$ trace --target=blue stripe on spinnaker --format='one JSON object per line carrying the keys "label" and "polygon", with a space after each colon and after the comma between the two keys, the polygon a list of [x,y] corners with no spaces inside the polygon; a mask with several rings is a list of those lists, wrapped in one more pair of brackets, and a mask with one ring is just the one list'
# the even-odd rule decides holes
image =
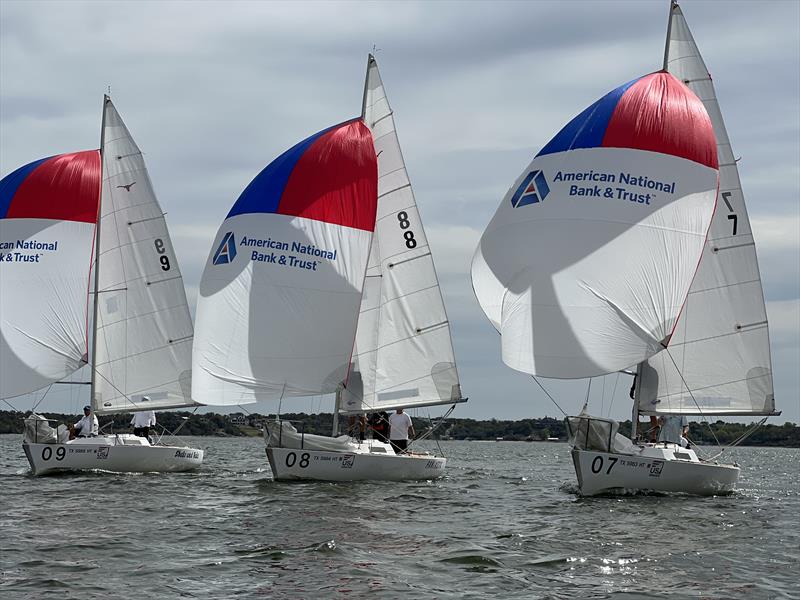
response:
{"label": "blue stripe on spinnaker", "polygon": [[30,163],[19,168],[0,180],[0,218],[5,218],[15,194],[18,188],[32,171],[36,169],[39,165],[53,157],[51,156]]}
{"label": "blue stripe on spinnaker", "polygon": [[273,213],[277,212],[281,197],[290,175],[296,163],[305,152],[318,138],[339,125],[335,125],[319,132],[300,142],[279,156],[260,172],[242,192],[228,214],[227,218],[240,214],[257,213]]}
{"label": "blue stripe on spinnaker", "polygon": [[540,156],[574,149],[600,147],[602,143],[608,124],[621,96],[635,83],[641,78],[637,78],[610,92],[584,110],[564,127],[536,156]]}

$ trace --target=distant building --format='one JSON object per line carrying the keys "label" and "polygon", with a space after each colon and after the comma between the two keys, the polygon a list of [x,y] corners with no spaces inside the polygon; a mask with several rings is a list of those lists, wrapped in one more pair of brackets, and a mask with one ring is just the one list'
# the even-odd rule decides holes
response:
{"label": "distant building", "polygon": [[228,416],[229,421],[233,424],[239,426],[243,426],[247,424],[247,419],[243,413],[233,413]]}

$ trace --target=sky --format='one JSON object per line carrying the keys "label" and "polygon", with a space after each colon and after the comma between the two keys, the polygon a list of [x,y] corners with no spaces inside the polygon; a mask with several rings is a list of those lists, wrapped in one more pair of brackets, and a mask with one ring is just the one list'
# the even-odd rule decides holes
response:
{"label": "sky", "polygon": [[[499,339],[474,299],[469,277],[470,261],[481,234],[507,190],[538,150],[576,114],[617,85],[661,68],[668,9],[667,1],[457,2],[47,2],[0,0],[0,176],[41,157],[99,147],[102,98],[109,86],[116,106],[142,151],[169,226],[192,308],[195,304],[200,275],[218,227],[243,188],[274,157],[308,135],[360,113],[367,53],[375,49],[409,172],[438,271],[451,324],[463,393],[471,399],[454,413],[459,417],[511,419],[562,415],[529,377],[502,365]],[[784,413],[770,422],[800,421],[800,2],[788,0],[754,2],[686,0],[681,7],[712,75],[739,167],[757,246],[769,318],[777,407]],[[615,374],[592,381],[592,412],[624,419],[630,416],[629,377]],[[566,412],[578,412],[587,394],[587,381],[543,382]],[[43,410],[79,412],[89,395],[83,386],[61,386],[46,397]],[[331,411],[329,396],[285,401],[283,411]],[[18,409],[30,409],[42,394],[15,399]],[[259,403],[245,408],[264,413],[276,410],[275,403]],[[440,414],[438,409],[421,409],[420,414]]]}

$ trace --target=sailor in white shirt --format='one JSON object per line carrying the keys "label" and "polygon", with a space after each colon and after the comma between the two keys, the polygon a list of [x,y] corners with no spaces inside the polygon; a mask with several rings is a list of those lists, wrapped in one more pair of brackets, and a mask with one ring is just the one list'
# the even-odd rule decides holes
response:
{"label": "sailor in white shirt", "polygon": [[[134,429],[134,435],[141,437],[149,438],[149,428],[156,426],[156,417],[153,410],[146,410],[133,413],[131,424]],[[141,402],[147,402],[150,400],[148,396],[144,396]]]}
{"label": "sailor in white shirt", "polygon": [[398,408],[395,414],[392,414],[389,418],[390,433],[389,440],[396,454],[400,454],[406,450],[409,438],[409,433],[412,439],[415,434],[411,418],[403,412],[403,408]]}
{"label": "sailor in white shirt", "polygon": [[74,424],[75,432],[78,437],[92,437],[98,435],[99,425],[97,417],[93,414],[89,405],[84,407],[84,417]]}

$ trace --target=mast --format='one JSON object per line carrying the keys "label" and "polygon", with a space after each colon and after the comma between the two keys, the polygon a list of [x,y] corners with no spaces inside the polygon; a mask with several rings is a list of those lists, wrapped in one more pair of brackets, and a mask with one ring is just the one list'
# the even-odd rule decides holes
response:
{"label": "mast", "polygon": [[100,157],[100,167],[101,169],[100,180],[101,189],[98,201],[98,210],[95,237],[94,268],[94,300],[92,330],[92,352],[90,360],[91,369],[90,402],[92,405],[95,397],[96,379],[96,363],[95,359],[96,353],[97,343],[99,307],[99,267],[100,245],[100,229],[102,217],[102,192],[104,180],[104,166],[106,107],[111,98],[104,93],[101,126]]}
{"label": "mast", "polygon": [[672,24],[672,13],[677,4],[677,0],[670,0],[667,31],[666,36],[664,55],[663,62],[663,70],[667,72],[668,64],[668,58]]}
{"label": "mast", "polygon": [[[371,52],[368,56],[367,69],[366,69],[364,89],[363,93],[362,102],[362,110],[361,117],[362,121],[365,121],[366,115],[366,107],[368,91],[369,73],[370,67],[372,63],[375,60]],[[372,125],[367,124],[368,128]]]}

